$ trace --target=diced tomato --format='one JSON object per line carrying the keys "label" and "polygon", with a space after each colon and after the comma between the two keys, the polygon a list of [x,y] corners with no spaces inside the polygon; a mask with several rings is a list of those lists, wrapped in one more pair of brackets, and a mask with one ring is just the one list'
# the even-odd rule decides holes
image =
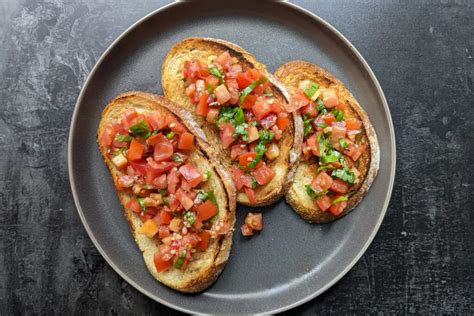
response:
{"label": "diced tomato", "polygon": [[260,231],[261,230],[263,229],[263,221],[262,214],[260,213],[248,213],[245,219],[245,224],[247,224],[251,229]]}
{"label": "diced tomato", "polygon": [[263,99],[258,101],[257,101],[253,107],[252,106],[252,111],[254,114],[257,120],[259,121],[265,117],[267,115],[272,112],[272,105],[267,102],[267,100]]}
{"label": "diced tomato", "polygon": [[279,156],[280,152],[278,145],[275,143],[273,142],[269,144],[267,149],[265,153],[265,155],[269,160],[273,160],[277,158]]}
{"label": "diced tomato", "polygon": [[327,90],[323,93],[322,100],[323,102],[325,107],[330,108],[332,108],[338,105],[339,103],[339,99],[336,92],[333,90]]}
{"label": "diced tomato", "polygon": [[228,90],[230,94],[230,99],[228,102],[231,104],[237,104],[239,100],[240,95],[239,92],[239,87],[237,81],[234,79],[227,79],[225,83]]}
{"label": "diced tomato", "polygon": [[320,148],[319,143],[315,134],[313,134],[307,139],[307,143],[310,148],[311,148],[311,152],[315,155],[319,157],[320,155]]}
{"label": "diced tomato", "polygon": [[153,217],[153,215],[146,213],[139,213],[138,215],[142,223],[146,223],[145,222],[152,219]]}
{"label": "diced tomato", "polygon": [[308,142],[303,142],[302,147],[302,151],[303,155],[302,159],[305,161],[309,160],[312,155],[313,155],[312,152],[311,147],[306,143]]}
{"label": "diced tomato", "polygon": [[310,104],[310,100],[299,90],[294,90],[290,92],[290,100],[289,104],[286,105],[286,110],[289,112],[293,112],[309,104]]}
{"label": "diced tomato", "polygon": [[193,225],[194,228],[199,231],[202,228],[203,224],[201,220],[197,218],[196,219]]}
{"label": "diced tomato", "polygon": [[162,142],[166,140],[167,140],[165,136],[161,133],[158,133],[158,134],[151,136],[146,140],[146,143],[151,146],[155,146],[157,143]]}
{"label": "diced tomato", "polygon": [[217,209],[216,205],[214,205],[214,203],[208,199],[208,200],[201,204],[196,207],[197,217],[202,221],[208,220],[209,219],[216,215],[218,210]]}
{"label": "diced tomato", "polygon": [[179,232],[181,229],[182,220],[179,218],[176,217],[172,219],[169,225],[169,229],[174,232]]}
{"label": "diced tomato", "polygon": [[200,59],[198,59],[199,64],[200,66],[199,73],[201,78],[208,77],[210,74],[210,70],[207,64],[207,63]]}
{"label": "diced tomato", "polygon": [[170,231],[168,226],[166,225],[162,225],[158,227],[160,228],[159,229],[158,234],[160,239],[170,236]]}
{"label": "diced tomato", "polygon": [[114,141],[115,135],[113,132],[113,131],[112,127],[106,127],[102,133],[100,142],[101,146],[106,147],[107,147],[111,146],[113,141]]}
{"label": "diced tomato", "polygon": [[[143,176],[145,175],[148,170],[148,165],[146,161],[142,159],[143,160],[131,161],[130,163],[133,168],[135,172]],[[127,174],[131,175],[130,173]],[[134,175],[133,173],[132,177]]]}
{"label": "diced tomato", "polygon": [[248,168],[248,164],[254,160],[256,158],[257,154],[254,152],[247,152],[240,155],[239,160],[239,164],[244,167]]}
{"label": "diced tomato", "polygon": [[319,192],[323,190],[328,190],[331,186],[333,182],[333,178],[325,172],[321,171],[314,179],[312,183],[311,182],[311,187],[314,191]]}
{"label": "diced tomato", "polygon": [[210,110],[209,108],[206,119],[208,123],[212,124],[213,123],[217,120],[218,116],[219,110],[215,108],[211,108]]}
{"label": "diced tomato", "polygon": [[265,90],[269,87],[270,83],[269,81],[265,81],[265,82],[255,87],[255,88],[252,93],[257,96],[259,96],[263,94]]}
{"label": "diced tomato", "polygon": [[166,211],[166,208],[163,208],[160,213],[159,215],[160,217],[160,223],[163,225],[168,225],[171,221],[173,217],[172,216],[170,213],[171,212]]}
{"label": "diced tomato", "polygon": [[316,199],[316,203],[318,207],[319,207],[322,212],[325,212],[331,205],[331,200],[329,196],[328,195],[324,195]]}
{"label": "diced tomato", "polygon": [[269,129],[275,125],[277,120],[277,116],[274,114],[270,114],[268,115],[260,121],[261,126],[265,129]]}
{"label": "diced tomato", "polygon": [[204,251],[208,248],[209,244],[210,237],[211,235],[210,231],[206,230],[205,230],[198,234],[200,241],[195,245],[196,249],[203,251]]}
{"label": "diced tomato", "polygon": [[248,236],[252,236],[253,234],[253,230],[246,224],[244,224],[240,227],[242,235],[248,237]]}
{"label": "diced tomato", "polygon": [[241,106],[244,109],[252,109],[252,108],[255,104],[257,97],[255,95],[251,94],[249,95],[247,95],[243,102]]}
{"label": "diced tomato", "polygon": [[350,144],[346,150],[345,149],[344,154],[350,157],[353,161],[357,161],[367,148],[367,144],[366,143],[362,143],[363,144],[356,145],[354,144]]}
{"label": "diced tomato", "polygon": [[201,95],[199,101],[199,102],[196,107],[196,114],[203,116],[206,116],[208,112],[209,108],[207,101],[208,97],[208,95],[207,91],[204,91]]}
{"label": "diced tomato", "polygon": [[183,190],[179,189],[178,188],[175,195],[185,210],[188,210],[192,208],[194,204],[192,200],[185,194]]}
{"label": "diced tomato", "polygon": [[244,89],[245,88],[252,83],[253,80],[252,79],[249,75],[248,73],[238,73],[236,77],[237,82],[240,89]]}
{"label": "diced tomato", "polygon": [[191,150],[193,147],[194,135],[190,134],[192,133],[185,132],[180,135],[179,143],[178,144],[178,148],[184,150]]}
{"label": "diced tomato", "polygon": [[133,138],[131,142],[130,147],[127,154],[127,159],[130,161],[138,160],[142,158],[144,153],[144,147],[139,141],[134,138]]}
{"label": "diced tomato", "polygon": [[[342,201],[340,202],[339,202],[330,206],[329,211],[332,215],[337,216],[339,216],[347,206],[347,201]],[[335,196],[335,198],[333,199],[335,199],[341,196]]]}
{"label": "diced tomato", "polygon": [[212,75],[211,75],[205,78],[206,87],[207,86],[215,87],[219,84],[220,80],[220,79]]}
{"label": "diced tomato", "polygon": [[181,174],[189,183],[192,187],[196,187],[202,180],[202,175],[192,163],[187,163],[179,168],[179,171]]}
{"label": "diced tomato", "polygon": [[272,131],[274,135],[274,139],[277,141],[280,140],[283,134],[282,130],[279,129],[278,126],[274,125],[273,127],[272,125],[271,131]]}
{"label": "diced tomato", "polygon": [[215,88],[214,93],[216,97],[218,103],[221,105],[225,104],[225,103],[231,99],[231,96],[228,90],[224,84],[222,84]]}
{"label": "diced tomato", "polygon": [[241,155],[247,152],[247,145],[245,144],[236,144],[231,147],[231,159],[234,160],[240,156]]}
{"label": "diced tomato", "polygon": [[148,167],[147,170],[147,175],[149,175],[153,177],[153,179],[160,175],[161,175],[166,172],[171,170],[174,166],[173,162],[167,161],[163,161],[158,163],[154,161],[150,158],[147,158]]}
{"label": "diced tomato", "polygon": [[259,80],[262,76],[261,72],[258,70],[254,68],[251,68],[246,71],[247,76],[253,81]]}
{"label": "diced tomato", "polygon": [[323,119],[325,124],[329,125],[329,126],[336,121],[336,117],[332,113],[328,113],[328,114],[323,115]]}
{"label": "diced tomato", "polygon": [[[159,230],[159,228],[155,221],[149,219],[147,220],[146,220],[138,230],[138,233],[143,234],[150,238],[154,237],[158,232]],[[152,215],[150,214],[145,214],[148,215],[150,216],[150,219]]]}
{"label": "diced tomato", "polygon": [[361,129],[362,125],[362,122],[356,118],[348,118],[344,121],[346,121],[346,128],[349,130],[356,130]]}
{"label": "diced tomato", "polygon": [[146,115],[146,119],[154,130],[160,131],[166,127],[165,116],[165,115],[157,111],[155,111]]}
{"label": "diced tomato", "polygon": [[171,265],[171,261],[169,259],[168,261],[164,260],[162,255],[158,250],[154,255],[154,262],[157,272],[162,272],[168,269]]}
{"label": "diced tomato", "polygon": [[248,199],[251,204],[255,204],[256,202],[256,198],[254,190],[250,188],[244,187],[245,193]]}
{"label": "diced tomato", "polygon": [[212,229],[216,234],[220,235],[224,235],[229,233],[229,230],[230,232],[232,228],[231,226],[227,220],[223,218],[218,218],[213,224]]}
{"label": "diced tomato", "polygon": [[172,156],[174,151],[173,150],[173,146],[165,137],[163,140],[155,145],[154,152],[154,161],[159,162],[171,159]]}
{"label": "diced tomato", "polygon": [[122,122],[123,128],[127,131],[129,130],[130,126],[132,126],[135,120],[139,115],[135,110],[136,109],[129,109],[123,113],[122,116]]}
{"label": "diced tomato", "polygon": [[133,212],[138,213],[142,212],[142,208],[137,199],[138,198],[133,197],[127,202],[126,207],[126,208],[132,210]]}
{"label": "diced tomato", "polygon": [[264,165],[254,171],[253,173],[258,183],[258,184],[263,185],[267,184],[269,182],[273,179],[275,175],[275,171],[269,167],[265,165]]}
{"label": "diced tomato", "polygon": [[196,92],[196,85],[193,83],[191,84],[190,85],[186,87],[185,91],[186,95],[190,98],[193,98]]}
{"label": "diced tomato", "polygon": [[344,181],[340,179],[336,178],[337,179],[333,179],[333,182],[330,188],[328,188],[332,191],[343,194],[347,193],[349,189],[349,184]]}
{"label": "diced tomato", "polygon": [[301,107],[301,112],[303,115],[307,115],[310,118],[315,118],[318,114],[318,112],[316,104],[313,102],[310,103],[302,108]]}
{"label": "diced tomato", "polygon": [[237,189],[238,190],[242,189],[243,186],[242,177],[244,175],[243,171],[238,168],[234,166],[232,166],[232,172],[234,183]]}
{"label": "diced tomato", "polygon": [[289,125],[290,121],[288,118],[284,117],[278,117],[276,123],[279,129],[283,131]]}
{"label": "diced tomato", "polygon": [[344,127],[336,126],[332,126],[331,129],[331,141],[334,147],[338,149],[339,149],[340,146],[339,141],[340,138],[344,139],[346,134],[346,128]]}
{"label": "diced tomato", "polygon": [[173,194],[176,192],[177,186],[180,180],[179,181],[179,176],[178,172],[174,169],[173,168],[167,176],[167,188],[169,193]]}
{"label": "diced tomato", "polygon": [[247,142],[250,143],[259,139],[259,135],[257,127],[252,125],[249,125],[246,130],[247,130],[248,138]]}
{"label": "diced tomato", "polygon": [[232,59],[232,58],[228,51],[226,51],[224,52],[216,58],[215,62],[219,64],[223,67],[226,67],[231,63]]}
{"label": "diced tomato", "polygon": [[171,130],[172,131],[179,134],[187,131],[187,128],[180,122],[178,120],[174,115],[170,114],[166,119],[168,124],[167,125]]}
{"label": "diced tomato", "polygon": [[220,133],[220,137],[222,142],[222,145],[224,149],[228,148],[234,141],[234,135],[235,129],[233,125],[229,123],[222,123],[224,124],[220,124],[219,128],[221,129]]}

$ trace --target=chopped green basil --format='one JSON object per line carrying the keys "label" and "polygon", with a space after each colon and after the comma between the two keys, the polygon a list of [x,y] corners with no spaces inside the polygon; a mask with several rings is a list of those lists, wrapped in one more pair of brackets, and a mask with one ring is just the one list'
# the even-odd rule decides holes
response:
{"label": "chopped green basil", "polygon": [[268,142],[274,139],[274,133],[268,130],[261,130],[263,131],[259,131],[259,139],[264,142]]}
{"label": "chopped green basil", "polygon": [[266,95],[264,96],[271,97],[275,95],[271,92],[267,92],[263,94]]}
{"label": "chopped green basil", "polygon": [[319,88],[319,85],[317,83],[311,82],[311,84],[304,92],[306,96],[310,99],[312,98]]}
{"label": "chopped green basil", "polygon": [[255,177],[252,177],[252,184],[251,182],[252,189],[253,189],[257,188],[258,184],[258,183]]}
{"label": "chopped green basil", "polygon": [[211,178],[212,174],[209,170],[207,171],[206,171],[204,175],[205,179],[204,181],[207,181]]}
{"label": "chopped green basil", "polygon": [[115,140],[119,142],[130,142],[132,138],[128,135],[118,134],[115,136]]}
{"label": "chopped green basil", "polygon": [[331,169],[336,169],[331,165],[325,165],[318,167],[317,171],[319,172],[324,170]]}
{"label": "chopped green basil", "polygon": [[246,142],[249,140],[247,130],[248,124],[244,123],[239,125],[238,125],[235,127],[234,136],[239,137],[237,136],[241,136],[242,137],[242,141]]}
{"label": "chopped green basil", "polygon": [[310,187],[312,186],[308,184],[306,186],[305,185],[307,194],[311,197],[309,198],[316,199],[326,194],[327,194],[328,191],[327,190],[323,190],[320,192],[316,192]]}
{"label": "chopped green basil", "polygon": [[335,171],[334,169],[331,175],[351,184],[354,184],[356,178],[354,173],[344,169],[336,169]]}
{"label": "chopped green basil", "polygon": [[344,117],[343,112],[339,110],[334,110],[333,113],[337,121],[342,121]]}
{"label": "chopped green basil", "polygon": [[183,215],[183,219],[189,223],[191,225],[193,225],[194,224],[196,220],[196,216],[194,212],[189,211],[187,212]]}
{"label": "chopped green basil", "polygon": [[346,149],[348,145],[344,138],[340,137],[342,138],[338,138],[340,139],[338,140],[340,145],[342,149]]}
{"label": "chopped green basil", "polygon": [[208,86],[207,84],[206,90],[208,94],[210,94],[214,91],[215,87],[214,86],[209,84]]}
{"label": "chopped green basil", "polygon": [[144,198],[141,197],[137,198],[137,199],[139,203],[142,208],[142,211],[145,212],[146,212],[146,208],[144,202]]}
{"label": "chopped green basil", "polygon": [[250,124],[253,126],[257,126],[257,121],[252,121]]}
{"label": "chopped green basil", "polygon": [[172,158],[172,159],[174,162],[178,162],[180,163],[184,162],[184,161],[181,155],[177,154],[178,153],[173,153]]}
{"label": "chopped green basil", "polygon": [[329,150],[327,154],[322,156],[321,158],[321,162],[324,164],[330,163],[338,161],[341,156],[342,155],[338,152],[334,150]]}
{"label": "chopped green basil", "polygon": [[245,122],[245,118],[243,110],[238,106],[236,107],[221,107],[219,110],[218,118],[218,122],[229,122],[235,125],[239,125],[244,123]]}
{"label": "chopped green basil", "polygon": [[176,134],[174,133],[176,132],[168,132],[170,133],[166,134],[166,137],[169,139],[173,138]]}
{"label": "chopped green basil", "polygon": [[324,123],[316,123],[316,126],[321,128],[325,128],[329,126],[328,125]]}
{"label": "chopped green basil", "polygon": [[124,153],[126,151],[126,147],[121,147],[123,148],[117,148],[112,151],[112,155],[115,156],[117,156]]}
{"label": "chopped green basil", "polygon": [[326,114],[328,112],[323,103],[321,99],[318,98],[317,101],[318,106],[317,108],[318,112],[323,113],[321,114]]}
{"label": "chopped green basil", "polygon": [[266,151],[266,146],[265,144],[266,142],[262,140],[259,140],[259,141],[255,147],[254,151],[257,153],[256,157],[247,165],[248,167],[253,169],[261,159],[265,153]]}
{"label": "chopped green basil", "polygon": [[346,196],[342,195],[338,197],[332,201],[332,205],[336,204],[343,201],[347,201],[349,199]]}
{"label": "chopped green basil", "polygon": [[313,119],[306,119],[308,120],[304,120],[304,136],[306,136],[311,132],[312,128],[311,121]]}
{"label": "chopped green basil", "polygon": [[187,251],[185,250],[183,250],[177,260],[174,265],[175,268],[180,269],[182,266],[186,257],[187,253]]}
{"label": "chopped green basil", "polygon": [[317,140],[319,145],[320,155],[323,156],[325,155],[328,148],[329,143],[328,141],[323,135],[319,134],[318,136],[317,134]]}
{"label": "chopped green basil", "polygon": [[149,125],[145,120],[142,120],[138,122],[130,127],[130,131],[136,136],[142,137],[146,139],[147,138],[150,136],[151,136],[151,131]]}
{"label": "chopped green basil", "polygon": [[203,201],[203,202],[207,200],[208,196],[209,195],[205,192],[201,190],[197,193],[197,198],[202,201]]}
{"label": "chopped green basil", "polygon": [[263,77],[259,79],[254,81],[248,86],[243,90],[240,93],[239,101],[239,105],[242,105],[245,100],[246,97],[259,85],[267,81],[267,77]]}
{"label": "chopped green basil", "polygon": [[220,79],[221,83],[223,80],[223,76],[219,69],[215,67],[211,67],[210,70],[211,75],[212,75]]}

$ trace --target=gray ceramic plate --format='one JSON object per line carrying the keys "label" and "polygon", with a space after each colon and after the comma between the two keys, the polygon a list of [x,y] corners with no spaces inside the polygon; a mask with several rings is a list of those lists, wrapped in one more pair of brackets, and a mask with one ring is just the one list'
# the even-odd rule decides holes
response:
{"label": "gray ceramic plate", "polygon": [[[76,106],[71,125],[69,144],[69,171],[72,190],[79,214],[92,240],[107,262],[127,281],[146,295],[159,302],[185,312],[220,313],[266,313],[282,311],[298,305],[315,297],[327,289],[348,272],[365,251],[379,228],[390,198],[395,170],[395,139],[390,114],[380,86],[367,64],[350,43],[332,27],[310,12],[285,2],[271,4],[263,1],[217,1],[196,3],[178,2],[160,9],[143,18],[118,38],[99,60],[84,85]],[[272,71],[285,62],[295,59],[305,59],[326,68],[346,84],[369,114],[379,138],[381,154],[380,172],[369,193],[356,210],[340,220],[328,225],[310,225],[299,218],[284,201],[263,209],[265,228],[261,234],[250,239],[244,238],[236,231],[230,260],[217,282],[205,292],[197,295],[184,295],[162,286],[147,271],[140,252],[132,238],[108,172],[102,160],[95,141],[97,127],[101,112],[110,99],[121,92],[129,90],[141,90],[161,93],[161,63],[169,48],[178,41],[189,36],[205,36],[225,39],[240,45],[252,53]],[[238,210],[237,225],[242,224],[244,215],[250,208],[240,206]]]}

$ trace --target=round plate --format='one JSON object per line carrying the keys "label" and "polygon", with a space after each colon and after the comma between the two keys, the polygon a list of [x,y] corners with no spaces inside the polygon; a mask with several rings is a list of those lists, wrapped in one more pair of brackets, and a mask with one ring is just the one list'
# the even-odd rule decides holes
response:
{"label": "round plate", "polygon": [[[271,313],[285,310],[303,303],[320,294],[342,277],[357,261],[367,248],[379,228],[390,198],[395,170],[395,144],[393,128],[387,104],[376,78],[362,57],[344,37],[322,19],[301,8],[286,2],[244,1],[207,1],[203,2],[177,2],[162,8],[141,19],[117,39],[107,50],[94,67],[79,96],[71,124],[68,159],[71,185],[78,212],[91,239],[106,261],[126,280],[144,294],[159,302],[179,310],[192,313]],[[178,41],[193,36],[221,38],[235,43],[252,53],[272,71],[285,62],[296,59],[304,59],[324,67],[345,83],[368,113],[378,135],[381,154],[379,173],[369,193],[356,210],[341,219],[327,225],[311,225],[302,220],[283,200],[271,206],[263,208],[265,229],[250,239],[242,237],[238,229],[245,215],[252,208],[240,206],[237,211],[237,229],[234,234],[232,251],[228,264],[215,284],[204,292],[196,295],[184,295],[162,285],[152,277],[146,268],[141,254],[132,237],[106,167],[101,158],[96,142],[96,132],[101,113],[108,101],[118,94],[128,90],[140,90],[161,93],[161,63],[169,48]]]}

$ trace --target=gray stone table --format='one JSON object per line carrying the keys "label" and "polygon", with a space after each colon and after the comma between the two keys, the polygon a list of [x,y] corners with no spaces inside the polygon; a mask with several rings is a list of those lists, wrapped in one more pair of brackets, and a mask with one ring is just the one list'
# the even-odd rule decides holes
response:
{"label": "gray stone table", "polygon": [[[381,1],[370,0],[294,1],[316,13],[340,30],[359,50],[377,75],[390,105],[397,137],[397,175],[391,203],[378,235],[364,256],[343,279],[321,296],[294,310],[299,314],[333,314],[386,313],[409,314],[474,313],[474,193],[474,97],[474,1],[465,0]],[[134,21],[162,5],[165,1],[125,0],[0,0],[0,314],[16,314],[20,312],[52,314],[87,314],[93,312],[109,314],[140,313],[177,314],[170,309],[150,300],[121,279],[107,264],[90,241],[75,210],[68,182],[66,155],[69,125],[74,105],[82,84],[96,61],[110,43]]]}

